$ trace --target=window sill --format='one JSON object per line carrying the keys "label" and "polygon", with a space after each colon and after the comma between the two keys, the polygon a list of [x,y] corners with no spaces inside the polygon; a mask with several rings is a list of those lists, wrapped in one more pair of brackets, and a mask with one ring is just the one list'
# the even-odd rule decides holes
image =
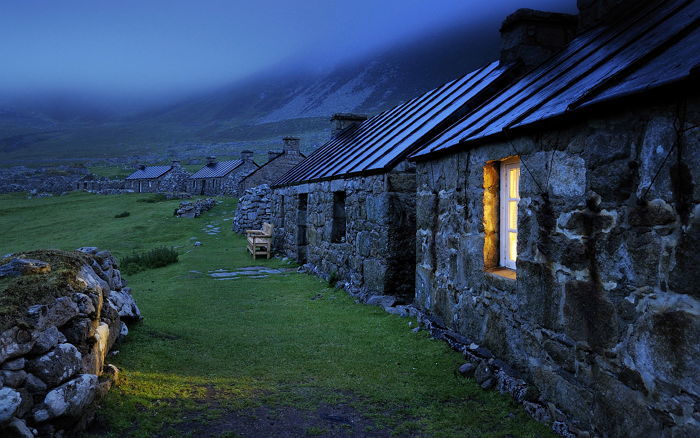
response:
{"label": "window sill", "polygon": [[498,277],[514,281],[517,279],[516,271],[508,268],[501,267],[497,268],[486,270],[487,273]]}

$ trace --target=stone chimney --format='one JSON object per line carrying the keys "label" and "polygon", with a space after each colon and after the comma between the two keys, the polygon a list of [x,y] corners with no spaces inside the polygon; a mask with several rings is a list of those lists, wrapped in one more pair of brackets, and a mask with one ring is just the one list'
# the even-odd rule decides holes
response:
{"label": "stone chimney", "polygon": [[579,12],[579,30],[584,31],[594,27],[617,19],[623,14],[631,10],[637,10],[654,1],[655,0],[577,0],[577,5]]}
{"label": "stone chimney", "polygon": [[180,160],[172,160],[171,165],[174,168],[179,168],[181,167],[181,163]]}
{"label": "stone chimney", "polygon": [[282,155],[282,152],[278,151],[268,151],[268,162],[272,161],[273,160],[279,156]]}
{"label": "stone chimney", "polygon": [[137,166],[138,170],[145,170],[146,166],[143,164],[138,164]]}
{"label": "stone chimney", "polygon": [[577,20],[576,15],[538,11],[530,9],[519,9],[504,20],[501,27],[501,47],[500,60],[501,64],[520,62],[528,69],[538,66],[552,55],[566,46],[576,34]]}
{"label": "stone chimney", "polygon": [[284,147],[283,150],[286,153],[299,153],[300,142],[300,138],[288,136],[283,138]]}
{"label": "stone chimney", "polygon": [[331,118],[332,125],[331,138],[334,138],[347,128],[358,124],[366,120],[368,116],[364,115],[347,113],[335,113]]}
{"label": "stone chimney", "polygon": [[241,158],[239,158],[243,161],[253,161],[254,152],[249,150],[245,150],[241,152]]}
{"label": "stone chimney", "polygon": [[210,167],[213,167],[217,162],[217,160],[215,156],[209,156],[207,157],[206,158],[207,163],[206,165]]}

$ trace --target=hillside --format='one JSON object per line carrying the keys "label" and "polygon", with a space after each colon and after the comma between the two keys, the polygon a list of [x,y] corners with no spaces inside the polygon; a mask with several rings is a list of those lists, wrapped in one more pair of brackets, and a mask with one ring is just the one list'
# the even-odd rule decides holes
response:
{"label": "hillside", "polygon": [[0,165],[27,164],[73,161],[102,161],[117,162],[165,160],[176,156],[185,160],[201,158],[204,154],[236,155],[240,149],[249,148],[261,152],[278,147],[280,136],[293,135],[302,137],[302,150],[310,151],[327,137],[328,117],[335,112],[355,112],[373,114],[388,108],[468,72],[497,56],[498,35],[492,22],[482,28],[445,28],[438,34],[430,35],[347,62],[326,72],[314,72],[308,68],[291,69],[282,65],[225,87],[171,104],[128,116],[112,114],[108,111],[87,109],[81,102],[64,101],[62,106],[54,101],[51,105],[28,105],[0,110]]}

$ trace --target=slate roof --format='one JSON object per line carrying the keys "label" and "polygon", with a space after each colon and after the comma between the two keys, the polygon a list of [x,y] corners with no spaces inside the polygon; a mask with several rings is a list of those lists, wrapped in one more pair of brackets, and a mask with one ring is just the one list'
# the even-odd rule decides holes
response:
{"label": "slate roof", "polygon": [[322,145],[305,160],[275,182],[275,186],[299,184],[305,182],[336,178],[369,172],[377,172],[390,169],[402,160],[424,140],[428,134],[476,97],[481,96],[487,88],[506,76],[511,66],[502,66],[496,61],[464,76],[366,120],[360,124],[343,132],[333,139]]}
{"label": "slate roof", "polygon": [[609,26],[595,28],[575,38],[567,47],[543,64],[500,92],[432,140],[411,156],[418,159],[437,152],[443,152],[464,143],[471,142],[567,114],[593,104],[639,93],[688,78],[697,72],[700,61],[700,30],[698,25],[700,2],[689,0],[670,0],[655,3]]}
{"label": "slate roof", "polygon": [[211,165],[206,165],[198,171],[189,178],[195,179],[214,178],[220,177],[224,177],[241,165],[245,161],[241,160],[232,160],[230,161],[219,161]]}
{"label": "slate roof", "polygon": [[[268,160],[268,161],[261,165],[258,165],[258,169],[255,170],[243,178],[243,181],[249,178],[254,176],[257,172],[261,171],[263,168],[272,163],[279,158],[285,156],[287,152],[283,151],[279,151],[278,155],[277,155],[273,158]],[[299,151],[299,155],[303,158],[307,157]],[[276,150],[275,153],[277,153]]]}
{"label": "slate roof", "polygon": [[153,179],[157,178],[161,176],[172,169],[172,166],[166,165],[164,166],[148,166],[143,169],[139,169],[127,177],[126,178],[127,180],[142,179]]}

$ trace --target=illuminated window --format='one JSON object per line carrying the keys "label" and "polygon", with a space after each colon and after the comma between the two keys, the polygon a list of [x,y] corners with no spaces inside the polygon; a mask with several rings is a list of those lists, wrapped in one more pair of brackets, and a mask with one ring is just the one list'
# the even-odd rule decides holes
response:
{"label": "illuminated window", "polygon": [[516,269],[518,228],[518,205],[520,198],[520,162],[518,158],[513,158],[501,162],[500,187],[500,265],[512,269]]}

